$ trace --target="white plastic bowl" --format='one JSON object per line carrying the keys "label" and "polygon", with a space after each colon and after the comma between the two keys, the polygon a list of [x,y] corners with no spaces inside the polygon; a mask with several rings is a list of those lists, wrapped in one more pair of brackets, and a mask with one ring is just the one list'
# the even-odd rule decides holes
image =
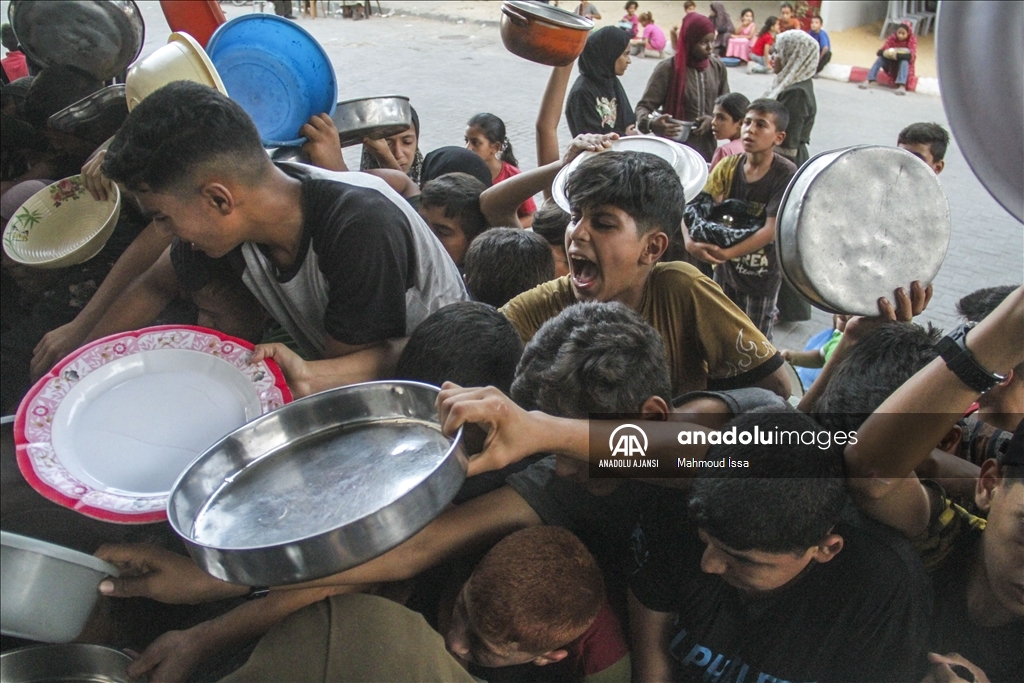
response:
{"label": "white plastic bowl", "polygon": [[128,71],[125,83],[127,104],[130,111],[147,96],[167,84],[181,80],[193,81],[214,88],[227,96],[227,91],[215,67],[200,44],[189,34],[181,32],[171,33],[167,44],[133,65]]}
{"label": "white plastic bowl", "polygon": [[116,567],[90,555],[35,539],[7,532],[0,532],[0,633],[38,641],[58,643],[69,642],[80,634],[99,596],[98,585],[105,577],[119,575]]}
{"label": "white plastic bowl", "polygon": [[106,201],[95,201],[86,188],[80,174],[53,183],[32,196],[15,211],[3,233],[3,248],[12,260],[24,265],[47,269],[61,268],[85,262],[97,255],[111,236],[120,215],[121,200],[119,190],[112,184]]}

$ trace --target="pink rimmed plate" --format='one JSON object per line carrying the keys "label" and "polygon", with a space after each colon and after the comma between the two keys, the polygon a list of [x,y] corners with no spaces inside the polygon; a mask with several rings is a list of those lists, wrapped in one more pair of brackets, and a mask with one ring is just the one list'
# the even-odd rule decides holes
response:
{"label": "pink rimmed plate", "polygon": [[190,326],[160,326],[119,334],[97,340],[69,355],[34,385],[18,407],[14,428],[18,465],[24,477],[43,497],[93,518],[119,523],[148,523],[166,520],[166,498],[175,480],[188,464],[222,437],[251,420],[292,400],[279,366],[270,360],[251,365],[252,345],[210,329]]}

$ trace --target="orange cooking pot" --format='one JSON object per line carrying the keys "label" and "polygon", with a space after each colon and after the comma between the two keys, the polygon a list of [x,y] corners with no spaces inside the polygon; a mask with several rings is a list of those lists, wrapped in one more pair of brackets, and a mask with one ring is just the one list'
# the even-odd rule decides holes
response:
{"label": "orange cooking pot", "polygon": [[594,25],[592,21],[565,10],[542,3],[528,0],[508,0],[503,3],[500,30],[502,41],[510,52],[531,61],[551,66],[566,66],[578,57],[585,45],[588,34]]}

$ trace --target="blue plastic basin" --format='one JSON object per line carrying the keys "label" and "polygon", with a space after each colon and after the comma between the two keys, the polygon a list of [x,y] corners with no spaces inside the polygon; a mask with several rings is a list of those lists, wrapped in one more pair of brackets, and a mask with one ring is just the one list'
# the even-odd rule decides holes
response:
{"label": "blue plastic basin", "polygon": [[334,114],[337,100],[337,80],[328,56],[320,44],[305,30],[293,22],[274,15],[260,13],[237,17],[221,25],[210,38],[206,51],[221,77],[229,94],[252,118],[266,147],[295,146],[305,142],[297,133],[311,116],[321,113]]}

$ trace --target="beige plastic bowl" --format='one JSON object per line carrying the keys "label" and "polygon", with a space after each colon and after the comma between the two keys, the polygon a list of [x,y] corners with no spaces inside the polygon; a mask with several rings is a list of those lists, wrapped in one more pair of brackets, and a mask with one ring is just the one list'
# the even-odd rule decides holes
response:
{"label": "beige plastic bowl", "polygon": [[56,182],[37,192],[18,208],[3,232],[3,248],[11,259],[24,265],[49,269],[60,268],[82,263],[96,256],[102,249],[111,235],[119,218],[121,203],[119,190],[112,184],[106,201],[96,201],[87,190],[80,174]]}
{"label": "beige plastic bowl", "polygon": [[171,33],[167,44],[132,66],[128,71],[125,84],[127,104],[130,111],[148,95],[171,82],[182,80],[194,81],[212,87],[227,96],[227,91],[216,69],[204,50],[192,36],[182,32]]}

